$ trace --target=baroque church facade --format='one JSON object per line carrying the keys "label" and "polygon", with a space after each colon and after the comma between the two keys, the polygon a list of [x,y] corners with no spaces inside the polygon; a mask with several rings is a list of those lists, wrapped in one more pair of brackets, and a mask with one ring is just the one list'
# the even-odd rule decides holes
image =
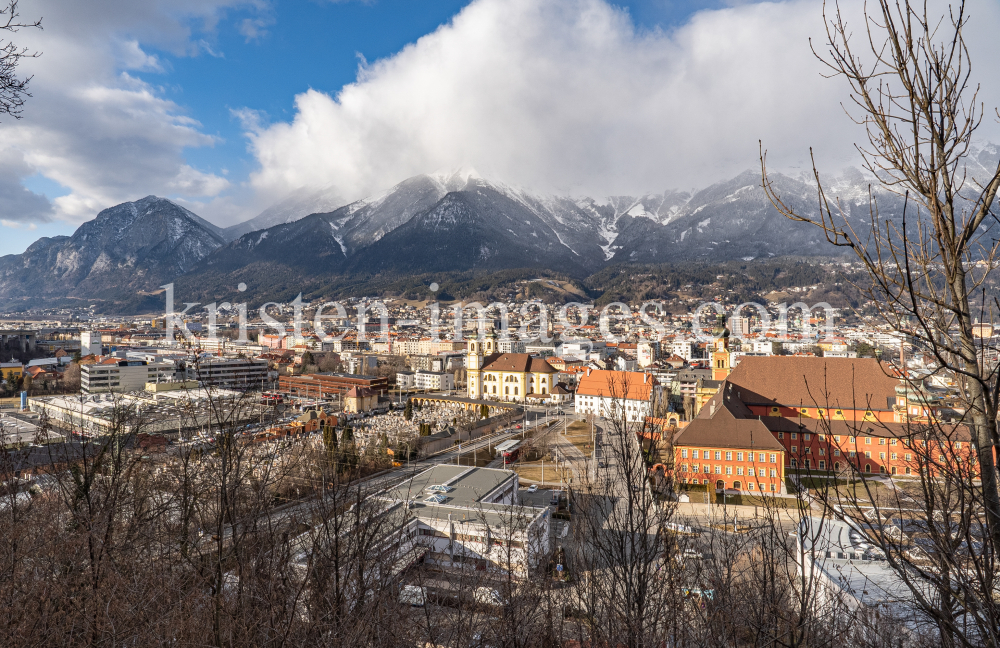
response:
{"label": "baroque church facade", "polygon": [[556,384],[555,380],[558,372],[543,358],[524,353],[498,353],[496,334],[491,332],[482,340],[471,340],[468,345],[467,368],[467,389],[469,398],[513,402],[524,402],[529,396],[546,397],[551,393]]}

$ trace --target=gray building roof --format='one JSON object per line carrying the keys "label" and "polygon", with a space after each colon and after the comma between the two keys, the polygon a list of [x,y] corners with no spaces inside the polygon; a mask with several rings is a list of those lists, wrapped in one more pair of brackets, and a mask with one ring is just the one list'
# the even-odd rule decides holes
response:
{"label": "gray building roof", "polygon": [[[880,551],[871,545],[860,526],[836,519],[819,520],[813,517],[803,517],[799,526],[799,544],[806,557],[812,560],[817,573],[825,578],[827,587],[838,589],[856,601],[855,605],[878,607],[891,612],[905,622],[914,622],[913,594],[899,576],[889,565]],[[930,594],[929,588],[924,594]]]}
{"label": "gray building roof", "polygon": [[467,466],[437,465],[402,483],[385,494],[389,497],[401,500],[422,500],[436,494],[445,495],[448,505],[467,506],[474,506],[501,487],[517,477],[515,472],[484,468],[471,468]]}
{"label": "gray building roof", "polygon": [[509,526],[524,528],[540,515],[547,514],[549,509],[489,502],[502,490],[516,486],[517,474],[511,471],[451,465],[437,465],[400,484],[383,495],[385,499],[399,502],[394,508],[406,506],[411,517],[428,521],[437,520],[450,520],[457,523],[476,524],[485,524],[497,529]]}

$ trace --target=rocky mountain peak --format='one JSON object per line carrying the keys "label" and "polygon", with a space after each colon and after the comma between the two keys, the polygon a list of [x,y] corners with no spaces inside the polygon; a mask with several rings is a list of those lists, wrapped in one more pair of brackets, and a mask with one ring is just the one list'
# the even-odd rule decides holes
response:
{"label": "rocky mountain peak", "polygon": [[198,262],[223,245],[225,241],[219,228],[170,200],[151,195],[135,201],[122,203],[101,211],[94,219],[81,225],[71,237],[42,238],[21,254],[0,258],[0,296],[10,299],[32,295],[62,296],[71,294],[114,295],[155,288],[189,271]]}

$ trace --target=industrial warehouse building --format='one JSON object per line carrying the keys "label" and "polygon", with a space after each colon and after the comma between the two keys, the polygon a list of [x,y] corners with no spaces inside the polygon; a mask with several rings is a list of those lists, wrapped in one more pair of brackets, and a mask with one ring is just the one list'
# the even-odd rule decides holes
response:
{"label": "industrial warehouse building", "polygon": [[28,398],[30,412],[44,413],[53,426],[84,436],[100,436],[112,433],[145,433],[184,437],[195,431],[209,432],[222,420],[231,425],[259,420],[263,408],[245,395],[233,390],[196,388],[193,383],[174,382],[170,383],[147,383],[144,389],[120,393],[49,396]]}

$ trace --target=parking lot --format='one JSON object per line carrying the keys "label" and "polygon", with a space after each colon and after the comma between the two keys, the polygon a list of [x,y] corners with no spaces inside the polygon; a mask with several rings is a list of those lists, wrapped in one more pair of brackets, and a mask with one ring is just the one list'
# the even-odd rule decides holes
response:
{"label": "parking lot", "polygon": [[530,491],[531,484],[522,482],[519,492],[521,504],[525,506],[540,507],[546,507],[551,505],[552,496],[554,492],[560,492],[553,489],[538,488],[534,493]]}

